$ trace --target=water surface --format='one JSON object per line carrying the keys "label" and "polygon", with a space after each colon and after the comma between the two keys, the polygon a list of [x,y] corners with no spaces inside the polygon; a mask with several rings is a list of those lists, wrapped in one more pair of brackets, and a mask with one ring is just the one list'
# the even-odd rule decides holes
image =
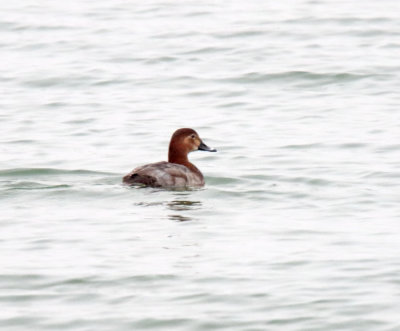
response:
{"label": "water surface", "polygon": [[[24,1],[1,3],[0,36],[1,120],[0,195],[1,210],[0,233],[0,327],[5,330],[347,330],[400,330],[398,314],[400,308],[399,179],[400,139],[399,92],[400,7],[397,1],[283,1],[275,2],[153,1],[137,2],[115,1]],[[140,164],[164,160],[171,133],[179,127],[193,127],[218,153],[192,153],[191,160],[205,173],[206,185],[203,189],[175,190],[132,188],[121,185],[121,177]]]}

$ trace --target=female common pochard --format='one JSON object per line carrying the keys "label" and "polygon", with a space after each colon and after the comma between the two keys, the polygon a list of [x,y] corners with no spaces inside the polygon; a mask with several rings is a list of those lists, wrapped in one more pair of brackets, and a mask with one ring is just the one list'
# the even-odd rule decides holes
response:
{"label": "female common pochard", "polygon": [[202,141],[195,130],[188,128],[183,128],[175,131],[171,138],[169,146],[168,162],[164,161],[145,165],[137,167],[130,173],[123,177],[123,183],[131,185],[141,185],[153,187],[172,187],[201,186],[205,185],[204,178],[199,169],[188,160],[188,153],[199,150],[213,152],[217,151],[209,147]]}

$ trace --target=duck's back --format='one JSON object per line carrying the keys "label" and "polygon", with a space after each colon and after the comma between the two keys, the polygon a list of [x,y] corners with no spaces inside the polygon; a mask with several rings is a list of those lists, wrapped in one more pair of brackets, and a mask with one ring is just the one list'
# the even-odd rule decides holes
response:
{"label": "duck's back", "polygon": [[173,187],[196,186],[200,186],[204,185],[204,179],[200,172],[198,174],[190,170],[190,169],[183,165],[163,161],[142,166],[136,168],[123,178],[123,182],[130,185],[144,185],[154,187]]}

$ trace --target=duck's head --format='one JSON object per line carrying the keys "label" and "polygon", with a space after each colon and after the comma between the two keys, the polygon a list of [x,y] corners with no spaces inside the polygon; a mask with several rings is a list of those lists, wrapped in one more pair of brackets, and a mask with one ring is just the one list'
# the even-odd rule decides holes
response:
{"label": "duck's head", "polygon": [[183,155],[187,156],[188,153],[199,150],[213,152],[218,151],[209,147],[203,142],[195,130],[188,128],[182,128],[175,131],[171,138],[169,149],[169,158],[179,157],[177,155]]}

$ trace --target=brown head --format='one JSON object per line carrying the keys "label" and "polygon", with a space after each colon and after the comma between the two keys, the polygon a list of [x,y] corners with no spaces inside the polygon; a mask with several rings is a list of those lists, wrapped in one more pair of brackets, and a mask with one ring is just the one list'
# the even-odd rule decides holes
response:
{"label": "brown head", "polygon": [[199,150],[207,151],[212,152],[216,152],[216,150],[211,148],[204,144],[195,130],[188,128],[183,128],[175,131],[171,138],[169,147],[168,162],[182,164],[186,166],[191,165],[187,157],[188,153]]}

